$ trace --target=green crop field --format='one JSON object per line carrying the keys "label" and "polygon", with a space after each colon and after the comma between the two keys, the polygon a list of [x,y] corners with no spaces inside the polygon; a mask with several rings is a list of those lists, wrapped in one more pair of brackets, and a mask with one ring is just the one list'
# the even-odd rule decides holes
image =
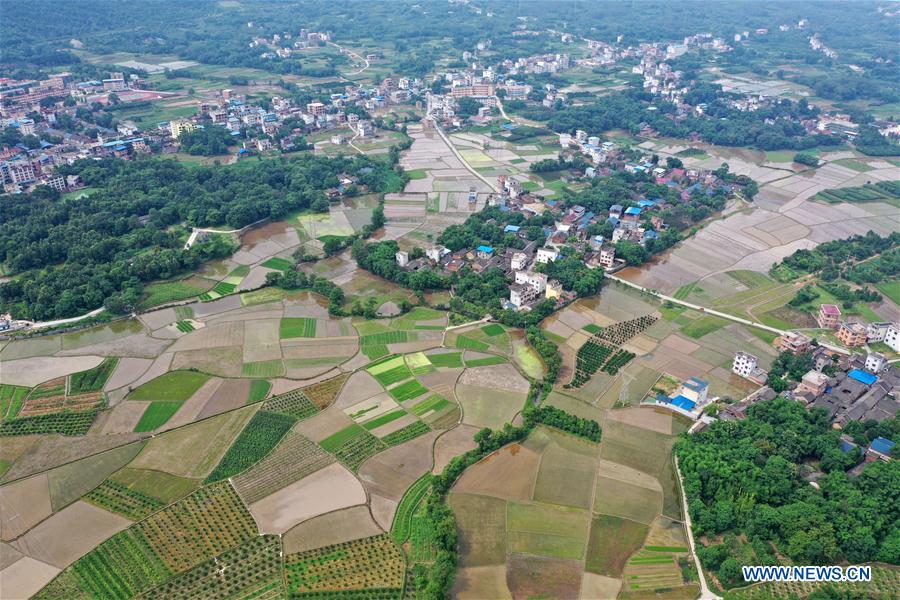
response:
{"label": "green crop field", "polygon": [[345,428],[320,442],[323,449],[330,452],[347,467],[355,471],[358,466],[368,458],[387,447],[381,441],[359,425],[354,424]]}
{"label": "green crop field", "polygon": [[431,431],[428,425],[420,421],[416,421],[398,430],[388,434],[379,439],[382,443],[389,447],[401,444]]}
{"label": "green crop field", "polygon": [[483,342],[471,338],[464,335],[461,335],[456,338],[455,344],[457,348],[484,351],[488,350],[490,346]]}
{"label": "green crop field", "polygon": [[213,284],[209,281],[209,285],[201,284],[199,278],[195,278],[190,280],[170,282],[164,282],[151,284],[145,287],[142,298],[137,307],[139,309],[144,309],[167,303],[186,299],[196,297],[208,291]]}
{"label": "green crop field", "polygon": [[425,498],[430,489],[432,476],[431,473],[427,473],[410,486],[402,498],[395,514],[390,533],[395,542],[401,544],[407,540],[410,534],[413,515],[419,505]]}
{"label": "green crop field", "polygon": [[262,459],[271,452],[293,425],[295,421],[292,417],[261,410],[254,415],[216,466],[206,479],[205,484],[229,478],[247,469]]}
{"label": "green crop field", "polygon": [[244,363],[242,367],[242,376],[260,378],[277,377],[284,374],[284,363],[279,359]]}
{"label": "green crop field", "polygon": [[439,395],[433,395],[425,400],[418,403],[411,408],[411,412],[417,416],[421,416],[432,411],[438,412],[452,405],[452,403]]}
{"label": "green crop field", "polygon": [[393,398],[399,402],[403,402],[422,395],[428,392],[428,389],[415,379],[401,384],[394,388],[388,390],[388,392]]}
{"label": "green crop field", "polygon": [[126,485],[117,481],[108,479],[88,494],[84,499],[100,507],[122,515],[133,521],[140,521],[164,506],[164,502],[157,498],[132,489]]}
{"label": "green crop field", "polygon": [[316,336],[317,322],[314,318],[301,317],[299,318],[282,318],[280,324],[280,339],[301,337],[308,338],[313,338]]}
{"label": "green crop field", "polygon": [[462,352],[447,352],[449,353],[444,353],[429,355],[428,358],[432,365],[439,368],[458,368],[463,366],[462,357]]}
{"label": "green crop field", "polygon": [[408,332],[401,330],[392,330],[368,335],[360,336],[360,342],[362,346],[383,345],[412,341]]}
{"label": "green crop field", "polygon": [[71,374],[69,382],[69,394],[74,395],[91,392],[100,391],[107,381],[118,363],[118,358],[106,358],[100,365],[89,370]]}
{"label": "green crop field", "polygon": [[500,356],[491,356],[488,357],[473,359],[466,360],[466,367],[477,367],[488,366],[507,363],[506,359]]}
{"label": "green crop field", "polygon": [[407,414],[405,410],[401,409],[396,409],[383,414],[362,423],[363,428],[370,431],[391,422],[403,417]]}
{"label": "green crop field", "polygon": [[97,408],[81,412],[69,412],[21,417],[0,423],[0,437],[57,433],[67,436],[81,436],[87,433],[99,411]]}
{"label": "green crop field", "polygon": [[483,326],[481,329],[487,337],[491,337],[505,333],[505,328],[501,325],[494,323]]}
{"label": "green crop field", "polygon": [[15,418],[21,408],[22,404],[30,389],[26,387],[16,386],[8,384],[0,384],[0,419],[5,420]]}
{"label": "green crop field", "polygon": [[272,387],[272,385],[269,381],[257,379],[251,382],[246,403],[251,404],[265,399]]}
{"label": "green crop field", "polygon": [[127,398],[131,400],[139,400],[183,402],[192,396],[210,377],[206,374],[190,371],[171,371],[144,384],[132,391]]}
{"label": "green crop field", "polygon": [[263,262],[261,266],[271,269],[282,271],[288,271],[292,269],[294,265],[290,260],[278,257],[273,257]]}
{"label": "green crop field", "polygon": [[146,432],[153,431],[167,422],[179,409],[182,405],[182,402],[172,401],[154,401],[148,405],[134,429],[135,432]]}

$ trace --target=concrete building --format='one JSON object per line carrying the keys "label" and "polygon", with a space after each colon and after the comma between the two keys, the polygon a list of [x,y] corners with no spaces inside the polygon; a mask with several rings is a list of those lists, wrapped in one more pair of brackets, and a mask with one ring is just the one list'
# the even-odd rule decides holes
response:
{"label": "concrete building", "polygon": [[172,137],[177,139],[183,132],[192,132],[195,128],[194,123],[190,121],[182,119],[169,122],[169,130]]}
{"label": "concrete building", "polygon": [[801,333],[789,331],[775,339],[773,343],[776,348],[781,352],[789,351],[794,354],[798,354],[808,350],[813,339]]}
{"label": "concrete building", "polygon": [[814,370],[810,370],[803,377],[795,391],[798,393],[808,393],[814,396],[818,396],[824,393],[827,387],[829,379],[827,375]]}
{"label": "concrete building", "polygon": [[426,257],[431,260],[437,263],[445,256],[450,253],[450,250],[445,247],[441,245],[436,245],[426,250]]}
{"label": "concrete building", "polygon": [[880,353],[874,352],[867,355],[864,366],[865,370],[874,374],[878,374],[884,367],[887,363],[885,356]]}
{"label": "concrete building", "polygon": [[734,360],[733,358],[732,372],[742,377],[747,378],[758,366],[758,358],[751,354],[741,351],[740,351],[735,354]]}
{"label": "concrete building", "polygon": [[559,252],[553,249],[549,248],[541,248],[537,250],[535,261],[539,263],[544,264],[555,261],[559,256]]}
{"label": "concrete building", "polygon": [[561,297],[563,290],[562,284],[559,282],[554,280],[548,282],[545,291],[545,298],[555,300]]}
{"label": "concrete building", "polygon": [[708,393],[709,383],[696,377],[692,377],[682,383],[678,391],[678,395],[684,397],[697,404],[701,404],[705,403],[708,397]]}
{"label": "concrete building", "polygon": [[615,246],[603,246],[600,251],[599,256],[599,261],[600,265],[607,269],[614,267],[615,253]]}
{"label": "concrete building", "polygon": [[525,269],[528,264],[528,255],[523,252],[515,252],[512,257],[511,262],[511,269],[515,271],[519,271]]}
{"label": "concrete building", "polygon": [[888,329],[892,324],[889,322],[879,322],[875,323],[871,323],[866,326],[867,340],[870,343],[879,342],[883,341]]}
{"label": "concrete building", "polygon": [[829,329],[837,329],[840,323],[841,311],[837,305],[829,304],[823,304],[820,306],[820,310],[816,318],[817,322],[820,328]]}
{"label": "concrete building", "polygon": [[844,345],[848,347],[858,347],[863,346],[867,343],[866,327],[858,323],[846,323],[841,323],[836,335],[837,339]]}
{"label": "concrete building", "polygon": [[325,104],[318,102],[313,102],[306,105],[307,111],[310,114],[316,116],[321,116],[326,114],[327,108]]}
{"label": "concrete building", "polygon": [[398,266],[405,268],[409,263],[409,256],[407,252],[403,251],[398,251],[395,255],[396,263],[397,261]]}
{"label": "concrete building", "polygon": [[900,352],[900,323],[892,323],[887,329],[885,334],[884,343],[895,352]]}

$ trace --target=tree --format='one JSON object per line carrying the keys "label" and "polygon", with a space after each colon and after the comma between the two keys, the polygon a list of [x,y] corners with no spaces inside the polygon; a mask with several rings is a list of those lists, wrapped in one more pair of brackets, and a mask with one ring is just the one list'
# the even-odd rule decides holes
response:
{"label": "tree", "polygon": [[794,162],[812,167],[817,167],[819,164],[819,160],[814,154],[803,152],[794,155],[793,162]]}

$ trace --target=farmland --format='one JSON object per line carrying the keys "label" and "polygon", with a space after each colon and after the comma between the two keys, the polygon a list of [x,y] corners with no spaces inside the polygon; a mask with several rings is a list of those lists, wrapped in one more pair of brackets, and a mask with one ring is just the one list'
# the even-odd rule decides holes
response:
{"label": "farmland", "polygon": [[292,426],[295,420],[289,416],[260,410],[254,415],[215,468],[206,479],[206,484],[231,477],[245,470],[266,456],[273,449]]}
{"label": "farmland", "polygon": [[405,563],[403,555],[387,535],[382,535],[292,555],[286,555],[284,559],[288,594],[299,594],[318,592],[324,596],[328,593],[355,590],[362,591],[371,590],[368,595],[377,598],[399,598],[404,579]]}

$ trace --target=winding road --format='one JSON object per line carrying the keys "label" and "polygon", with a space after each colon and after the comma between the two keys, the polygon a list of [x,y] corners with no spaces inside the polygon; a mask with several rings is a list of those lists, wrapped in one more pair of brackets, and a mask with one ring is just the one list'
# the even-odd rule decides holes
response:
{"label": "winding road", "polygon": [[676,475],[679,481],[679,488],[682,504],[682,508],[684,519],[684,524],[692,557],[699,576],[701,591],[700,600],[721,600],[721,597],[713,593],[708,586],[705,575],[696,552],[686,494],[684,490],[683,481],[677,457],[676,455],[675,460]]}

